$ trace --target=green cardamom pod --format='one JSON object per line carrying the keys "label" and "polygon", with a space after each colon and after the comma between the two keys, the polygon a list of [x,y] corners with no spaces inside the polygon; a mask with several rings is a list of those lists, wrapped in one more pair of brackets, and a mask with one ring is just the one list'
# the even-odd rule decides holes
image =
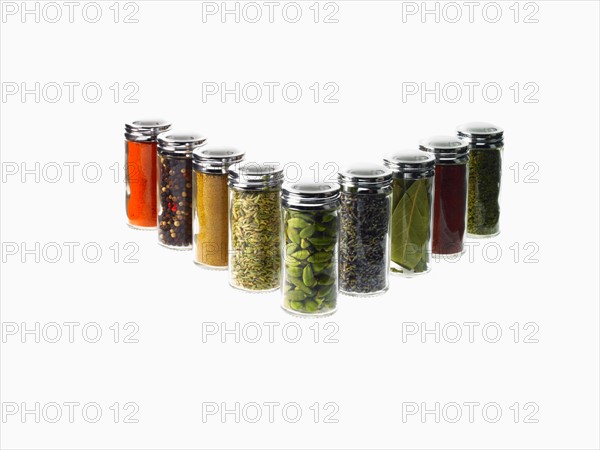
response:
{"label": "green cardamom pod", "polygon": [[303,238],[310,238],[315,232],[316,226],[313,224],[305,228],[300,232],[300,237]]}
{"label": "green cardamom pod", "polygon": [[310,247],[311,243],[306,239],[302,239],[301,243],[301,247],[302,249],[306,249]]}
{"label": "green cardamom pod", "polygon": [[293,228],[289,227],[288,227],[286,231],[289,239],[294,243],[299,245],[301,243],[301,239],[299,235],[299,232]]}
{"label": "green cardamom pod", "polygon": [[318,311],[319,307],[319,304],[316,302],[311,300],[304,302],[304,307],[307,312],[314,312]]}
{"label": "green cardamom pod", "polygon": [[317,246],[326,246],[330,245],[335,242],[334,241],[332,237],[323,236],[321,237],[310,237],[309,240],[311,243]]}
{"label": "green cardamom pod", "polygon": [[286,245],[286,253],[287,255],[291,255],[292,254],[298,250],[298,245],[294,243],[290,243]]}
{"label": "green cardamom pod", "polygon": [[306,250],[299,250],[301,251],[297,251],[291,255],[292,257],[297,259],[298,260],[303,260],[307,259],[310,255],[310,251]]}
{"label": "green cardamom pod", "polygon": [[306,293],[299,290],[292,290],[287,293],[286,296],[288,300],[289,301],[294,302],[298,302],[303,300],[307,297]]}
{"label": "green cardamom pod", "polygon": [[290,307],[295,310],[298,311],[304,311],[304,303],[301,301],[290,301]]}
{"label": "green cardamom pod", "polygon": [[312,263],[321,263],[330,261],[332,257],[331,253],[327,252],[320,252],[308,257],[308,261]]}
{"label": "green cardamom pod", "polygon": [[312,269],[310,265],[307,265],[303,270],[302,278],[304,283],[307,287],[314,287],[317,283],[317,281],[314,276]]}
{"label": "green cardamom pod", "polygon": [[303,269],[300,267],[295,267],[291,266],[286,268],[288,274],[293,277],[298,278],[302,277],[303,273]]}
{"label": "green cardamom pod", "polygon": [[287,221],[288,225],[289,226],[294,228],[301,229],[307,228],[307,227],[311,224],[306,221],[302,219],[298,218],[292,218]]}

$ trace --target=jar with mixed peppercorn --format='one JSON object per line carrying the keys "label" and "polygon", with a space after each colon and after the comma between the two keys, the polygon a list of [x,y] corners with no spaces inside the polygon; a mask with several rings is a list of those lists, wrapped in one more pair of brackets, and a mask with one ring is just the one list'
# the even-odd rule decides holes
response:
{"label": "jar with mixed peppercorn", "polygon": [[158,135],[158,221],[159,243],[168,248],[182,250],[190,250],[192,246],[192,225],[193,221],[192,208],[192,159],[193,151],[203,145],[207,139],[198,133],[188,133],[168,132]]}

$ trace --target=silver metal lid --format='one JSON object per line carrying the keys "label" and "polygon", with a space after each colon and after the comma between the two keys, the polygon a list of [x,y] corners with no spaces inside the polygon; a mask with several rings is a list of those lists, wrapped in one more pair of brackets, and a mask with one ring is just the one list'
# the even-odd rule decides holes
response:
{"label": "silver metal lid", "polygon": [[197,133],[191,133],[175,131],[169,131],[159,135],[157,139],[158,141],[158,149],[160,152],[191,156],[192,151],[201,146],[206,142],[206,138],[204,136]]}
{"label": "silver metal lid", "polygon": [[503,134],[504,130],[502,128],[486,122],[472,122],[464,124],[457,127],[457,133],[459,137],[470,140],[472,144],[479,144],[498,143],[503,141]]}
{"label": "silver metal lid", "polygon": [[194,168],[204,173],[225,174],[231,165],[241,162],[245,156],[245,152],[234,148],[228,147],[207,146],[195,149],[193,152],[193,162]]}
{"label": "silver metal lid", "polygon": [[384,156],[384,165],[395,172],[404,173],[419,173],[430,172],[434,169],[435,163],[435,158],[432,154],[426,153],[422,151],[409,149],[410,150],[403,150],[390,153]]}
{"label": "silver metal lid", "polygon": [[170,129],[171,123],[164,120],[139,120],[131,122],[125,124],[125,139],[132,141],[137,141],[142,142],[155,141],[158,135]]}
{"label": "silver metal lid", "polygon": [[390,187],[392,178],[392,171],[383,166],[369,163],[363,163],[350,166],[343,169],[338,173],[338,181],[344,190],[356,188],[368,190],[375,190]]}
{"label": "silver metal lid", "polygon": [[284,179],[283,169],[274,167],[268,164],[252,162],[249,162],[241,166],[234,167],[229,170],[229,186],[244,190],[264,190],[269,188],[280,187]]}
{"label": "silver metal lid", "polygon": [[318,208],[324,208],[330,206],[336,206],[340,195],[340,185],[336,183],[328,183],[324,182],[320,183],[299,181],[294,183],[284,183],[282,190],[282,202],[284,206],[298,207],[307,209]]}
{"label": "silver metal lid", "polygon": [[469,151],[469,142],[455,136],[439,135],[425,139],[420,142],[419,149],[433,154],[437,161],[452,161],[467,156]]}

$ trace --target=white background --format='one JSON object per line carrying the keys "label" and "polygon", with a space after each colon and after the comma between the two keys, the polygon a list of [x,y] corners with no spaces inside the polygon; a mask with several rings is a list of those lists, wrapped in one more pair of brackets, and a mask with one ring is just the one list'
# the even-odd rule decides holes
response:
{"label": "white background", "polygon": [[[516,24],[512,2],[499,2],[502,18],[493,24],[483,16],[481,1],[470,24],[467,5],[458,2],[463,18],[450,24],[456,13],[438,2],[441,17],[402,14],[422,3],[338,1],[333,23],[324,23],[324,16],[336,7],[321,5],[317,24],[310,2],[301,2],[302,18],[294,24],[281,15],[282,2],[270,24],[264,3],[260,22],[248,23],[255,15],[203,16],[202,2],[137,1],[136,23],[124,23],[125,4],[116,24],[110,2],[101,2],[102,18],[95,24],[82,17],[83,1],[69,24],[68,7],[59,2],[64,17],[50,24],[57,12],[46,9],[46,17],[3,15],[1,26],[1,76],[3,90],[40,83],[41,96],[6,95],[1,104],[1,238],[3,245],[1,308],[3,327],[1,386],[2,407],[71,402],[100,404],[103,414],[98,423],[88,423],[78,408],[71,424],[65,406],[57,424],[31,415],[3,414],[0,444],[8,448],[599,448],[598,294],[598,3],[549,1],[520,6]],[[136,232],[125,225],[123,184],[109,167],[123,162],[123,123],[155,116],[167,118],[179,128],[204,132],[212,143],[234,144],[247,151],[248,159],[296,162],[310,176],[310,165],[340,164],[355,160],[379,161],[385,152],[413,146],[427,135],[453,132],[455,125],[472,120],[490,121],[505,128],[502,233],[483,253],[483,242],[458,262],[438,261],[429,275],[409,280],[393,278],[388,294],[374,299],[340,298],[336,315],[320,321],[294,319],[280,310],[280,294],[250,295],[229,288],[225,272],[204,271],[192,264],[192,254],[159,248],[155,232]],[[265,416],[257,423],[201,414],[205,403],[299,403],[303,414],[298,423],[288,423],[277,408],[273,424]],[[216,95],[203,99],[203,83],[299,83],[303,98],[293,104],[276,91],[272,104],[265,96],[257,103]],[[503,409],[500,421],[491,424],[478,408],[471,424],[466,406],[458,423],[449,423],[455,414],[402,417],[407,402],[444,405],[450,402],[497,403]],[[503,93],[495,103],[477,88],[472,102],[450,90],[440,97],[402,96],[403,83],[426,83],[432,89],[435,83],[498,83]],[[479,322],[472,344],[465,335],[458,343],[403,335],[403,322],[434,324]],[[235,343],[235,336],[203,336],[203,322],[243,327],[249,323],[277,322],[274,340]],[[19,333],[23,323],[31,329],[36,324],[80,322],[72,344],[65,335],[57,344]],[[57,263],[20,252],[50,243],[78,242],[72,263],[66,249]],[[93,104],[76,88],[72,104],[66,88],[57,102],[51,83],[99,83],[103,96]],[[111,324],[137,323],[136,343],[114,343]],[[110,405],[138,404],[137,423],[115,423]],[[310,85],[337,84],[336,103],[315,102]],[[98,344],[87,343],[80,330],[88,321],[98,323],[104,333]],[[88,263],[80,252],[85,243],[97,243],[103,252],[99,263]],[[484,323],[497,323],[503,333],[499,343],[489,343],[481,334]],[[294,345],[281,335],[287,322],[302,329],[302,338]],[[338,404],[337,423],[323,423],[323,404]],[[136,103],[124,103],[125,82],[137,84]],[[536,423],[524,423],[524,404],[537,404]],[[536,343],[525,343],[524,323],[537,326]],[[136,263],[124,263],[131,242],[137,245]],[[33,173],[21,178],[22,163],[34,170],[39,161],[39,183]],[[318,424],[309,408],[317,401],[322,406]],[[525,103],[525,83],[539,90]],[[65,163],[79,163],[71,183]],[[325,343],[326,326],[335,331],[334,343]],[[522,413],[516,422],[510,407],[518,401]],[[517,321],[522,331],[516,344],[511,326]],[[98,165],[103,171],[96,183],[89,181]],[[16,336],[7,332],[12,321],[20,327]],[[525,16],[533,11],[537,23],[526,23]],[[81,172],[85,163],[96,163],[86,175]],[[109,87],[120,82],[120,99]],[[54,183],[56,163],[64,170]],[[314,323],[321,332],[315,344]],[[114,242],[121,249],[115,261]]]}

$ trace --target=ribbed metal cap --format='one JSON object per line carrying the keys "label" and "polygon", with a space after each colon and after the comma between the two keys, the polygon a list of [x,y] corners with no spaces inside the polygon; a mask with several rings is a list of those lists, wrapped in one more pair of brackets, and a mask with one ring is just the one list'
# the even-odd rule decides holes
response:
{"label": "ribbed metal cap", "polygon": [[241,166],[229,169],[229,185],[233,187],[248,190],[263,190],[275,187],[280,187],[284,179],[283,169],[274,167],[268,164],[252,162],[249,162]]}
{"label": "ribbed metal cap", "polygon": [[197,149],[193,151],[193,160],[194,168],[205,173],[222,174],[227,173],[230,166],[242,161],[245,155],[244,151],[229,147],[205,146]]}
{"label": "ribbed metal cap", "polygon": [[431,137],[420,142],[419,149],[433,154],[437,161],[450,161],[458,159],[468,155],[469,149],[469,144],[466,140],[453,136],[442,135]]}
{"label": "ribbed metal cap", "polygon": [[470,122],[457,127],[457,133],[459,137],[469,140],[473,144],[495,144],[503,141],[503,135],[504,131],[502,128],[486,122]]}
{"label": "ribbed metal cap", "polygon": [[282,201],[284,206],[315,208],[322,208],[336,205],[340,195],[340,185],[336,183],[330,183],[322,182],[318,183],[312,182],[284,183],[282,190]]}
{"label": "ribbed metal cap", "polygon": [[170,131],[160,134],[157,139],[158,141],[158,150],[165,153],[170,153],[184,155],[191,154],[195,149],[201,146],[206,142],[206,138],[202,134],[174,131]]}
{"label": "ribbed metal cap", "polygon": [[139,120],[131,122],[125,124],[125,139],[132,141],[147,142],[156,140],[158,135],[170,129],[171,123],[164,120]]}
{"label": "ribbed metal cap", "polygon": [[384,158],[384,165],[395,172],[404,173],[413,173],[417,174],[431,172],[435,165],[435,157],[431,154],[421,151],[414,149],[416,150],[402,150],[387,154]]}
{"label": "ribbed metal cap", "polygon": [[371,191],[375,192],[387,188],[391,185],[392,175],[392,171],[383,166],[370,163],[362,163],[346,167],[338,172],[338,181],[344,191],[349,190],[357,192],[361,191],[366,192]]}

